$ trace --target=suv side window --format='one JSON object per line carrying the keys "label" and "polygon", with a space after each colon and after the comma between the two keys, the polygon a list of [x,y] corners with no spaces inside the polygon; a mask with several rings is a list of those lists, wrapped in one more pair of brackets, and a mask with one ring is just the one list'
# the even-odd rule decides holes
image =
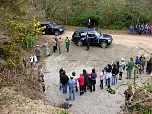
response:
{"label": "suv side window", "polygon": [[94,38],[95,37],[94,33],[90,32],[89,31],[88,35],[90,38]]}
{"label": "suv side window", "polygon": [[86,37],[87,33],[83,32],[81,32],[81,38],[82,38]]}
{"label": "suv side window", "polygon": [[47,29],[52,27],[48,24],[47,24],[45,25]]}
{"label": "suv side window", "polygon": [[80,35],[80,33],[76,31],[74,34],[74,37],[79,37]]}

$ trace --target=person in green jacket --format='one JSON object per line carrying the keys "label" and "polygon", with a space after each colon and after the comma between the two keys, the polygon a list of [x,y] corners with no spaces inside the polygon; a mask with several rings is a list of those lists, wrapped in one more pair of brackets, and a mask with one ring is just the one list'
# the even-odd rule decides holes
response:
{"label": "person in green jacket", "polygon": [[66,40],[65,40],[67,52],[69,52],[70,41],[68,37],[66,37]]}
{"label": "person in green jacket", "polygon": [[130,61],[128,61],[127,67],[126,71],[127,69],[127,78],[125,79],[131,79],[132,75],[132,73],[134,66],[134,62],[132,57],[131,56]]}

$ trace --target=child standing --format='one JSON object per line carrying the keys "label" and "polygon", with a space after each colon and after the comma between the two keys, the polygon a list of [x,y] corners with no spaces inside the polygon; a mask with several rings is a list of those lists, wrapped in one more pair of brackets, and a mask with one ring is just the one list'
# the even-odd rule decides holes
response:
{"label": "child standing", "polygon": [[34,56],[31,55],[30,59],[30,63],[31,67],[32,68],[34,64]]}

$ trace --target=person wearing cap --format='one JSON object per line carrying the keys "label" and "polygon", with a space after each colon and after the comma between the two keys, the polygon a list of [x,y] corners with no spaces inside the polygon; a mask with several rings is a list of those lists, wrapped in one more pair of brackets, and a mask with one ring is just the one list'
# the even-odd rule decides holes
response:
{"label": "person wearing cap", "polygon": [[65,40],[67,52],[69,52],[70,41],[68,37],[66,37],[66,40]]}
{"label": "person wearing cap", "polygon": [[72,79],[75,77],[71,76],[70,75],[70,79],[68,83],[69,85],[69,99],[71,100],[75,100],[76,94],[76,80]]}
{"label": "person wearing cap", "polygon": [[125,69],[126,64],[124,58],[122,58],[119,64],[119,80],[122,80],[122,76]]}
{"label": "person wearing cap", "polygon": [[132,57],[131,57],[129,62],[128,60],[127,66],[127,70],[126,68],[127,72],[127,78],[125,79],[131,79],[132,75],[132,73],[134,66],[135,65]]}
{"label": "person wearing cap", "polygon": [[37,45],[35,49],[35,54],[37,58],[38,61],[40,61],[41,55],[41,51],[39,47],[39,45]]}

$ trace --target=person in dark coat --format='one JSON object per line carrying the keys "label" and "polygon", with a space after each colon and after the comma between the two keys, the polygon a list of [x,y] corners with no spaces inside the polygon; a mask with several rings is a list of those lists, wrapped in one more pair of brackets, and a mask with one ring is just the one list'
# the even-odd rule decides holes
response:
{"label": "person in dark coat", "polygon": [[146,70],[148,74],[151,74],[152,72],[152,56],[149,60],[148,62],[147,60],[147,69]]}
{"label": "person in dark coat", "polygon": [[59,87],[60,92],[62,89],[61,77],[65,71],[64,71],[62,67],[59,71],[59,80],[60,78]]}
{"label": "person in dark coat", "polygon": [[60,107],[66,109],[68,109],[73,105],[68,102],[69,100],[67,97],[66,100],[64,103],[62,103]]}
{"label": "person in dark coat", "polygon": [[135,61],[135,65],[137,65],[137,74],[139,74],[140,73],[141,75],[141,62],[140,58],[137,56]]}
{"label": "person in dark coat", "polygon": [[108,69],[110,73],[112,70],[112,65],[108,64]]}
{"label": "person in dark coat", "polygon": [[87,50],[89,50],[90,40],[89,35],[88,37],[88,33],[86,36],[86,40]]}
{"label": "person in dark coat", "polygon": [[116,64],[114,64],[112,70],[112,85],[115,85],[117,82],[117,75],[119,72],[119,70]]}
{"label": "person in dark coat", "polygon": [[65,70],[61,76],[61,82],[63,90],[63,94],[64,92],[66,95],[67,91],[67,87],[69,79],[68,75],[67,77]]}
{"label": "person in dark coat", "polygon": [[91,85],[90,92],[92,92],[92,90],[95,91],[95,87],[97,75],[94,68],[93,70],[92,68],[91,81]]}
{"label": "person in dark coat", "polygon": [[84,92],[86,92],[88,84],[88,79],[89,75],[85,69],[83,69],[83,74],[82,74],[84,77]]}

